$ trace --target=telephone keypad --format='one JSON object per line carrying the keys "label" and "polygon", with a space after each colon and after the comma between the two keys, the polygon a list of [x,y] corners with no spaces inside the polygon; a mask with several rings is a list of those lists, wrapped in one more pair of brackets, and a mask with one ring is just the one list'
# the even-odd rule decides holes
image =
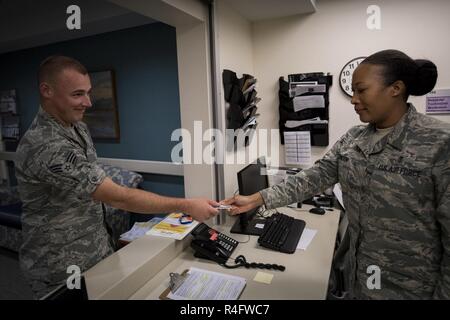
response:
{"label": "telephone keypad", "polygon": [[195,228],[192,232],[192,235],[196,238],[210,239],[212,241],[216,241],[217,244],[227,251],[227,256],[229,257],[237,246],[239,242],[232,238],[218,231],[207,226],[206,224],[202,223]]}

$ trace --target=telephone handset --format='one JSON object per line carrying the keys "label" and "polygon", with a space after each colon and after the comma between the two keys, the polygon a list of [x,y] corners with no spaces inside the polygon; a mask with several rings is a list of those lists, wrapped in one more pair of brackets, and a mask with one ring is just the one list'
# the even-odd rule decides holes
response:
{"label": "telephone handset", "polygon": [[218,262],[220,264],[224,264],[228,259],[238,244],[238,241],[235,240],[216,230],[211,228],[205,224],[201,222],[191,233],[194,238],[191,243],[191,247],[195,250],[194,256],[201,258],[204,258]]}

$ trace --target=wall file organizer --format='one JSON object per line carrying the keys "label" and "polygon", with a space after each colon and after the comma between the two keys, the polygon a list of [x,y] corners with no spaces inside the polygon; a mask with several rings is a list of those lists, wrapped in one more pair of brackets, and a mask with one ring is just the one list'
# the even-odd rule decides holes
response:
{"label": "wall file organizer", "polygon": [[284,145],[284,132],[291,131],[309,131],[311,136],[311,146],[328,146],[329,142],[329,89],[332,84],[332,75],[317,72],[315,73],[306,73],[292,74],[288,75],[288,81],[285,81],[283,76],[279,78],[279,123],[281,142]]}
{"label": "wall file organizer", "polygon": [[[257,97],[256,85],[257,79],[251,75],[245,74],[240,78],[237,77],[235,72],[225,69],[222,74],[224,89],[224,96],[225,100],[229,105],[226,116],[227,118],[227,129],[231,129],[235,130],[242,129],[245,134],[245,146],[248,146],[254,134],[257,124],[256,120],[259,115],[257,112],[257,104],[261,99]],[[237,138],[235,134],[234,141],[235,147]]]}

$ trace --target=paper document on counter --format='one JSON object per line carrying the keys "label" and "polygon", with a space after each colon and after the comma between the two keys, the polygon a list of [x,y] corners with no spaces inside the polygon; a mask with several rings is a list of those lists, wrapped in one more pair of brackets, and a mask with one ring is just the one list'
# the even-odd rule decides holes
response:
{"label": "paper document on counter", "polygon": [[147,235],[151,235],[172,238],[172,239],[181,240],[187,235],[198,225],[198,221],[193,220],[190,224],[181,224],[180,219],[183,215],[183,213],[171,213],[162,220],[146,233]]}
{"label": "paper document on counter", "polygon": [[120,240],[121,240],[130,242],[145,235],[153,226],[157,224],[163,220],[163,218],[162,218],[155,217],[150,220],[146,222],[135,222],[132,228],[128,231],[122,234],[121,233]]}
{"label": "paper document on counter", "polygon": [[315,236],[318,230],[305,228],[302,233],[301,237],[297,246],[297,250],[306,250],[309,245]]}
{"label": "paper document on counter", "polygon": [[191,267],[186,278],[182,284],[178,287],[174,293],[170,292],[167,297],[173,300],[236,300],[238,299],[246,284],[245,278],[196,268],[195,267]]}

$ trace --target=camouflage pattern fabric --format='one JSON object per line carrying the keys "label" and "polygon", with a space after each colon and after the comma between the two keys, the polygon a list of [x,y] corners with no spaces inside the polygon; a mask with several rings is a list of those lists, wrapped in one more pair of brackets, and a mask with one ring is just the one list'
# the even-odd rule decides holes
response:
{"label": "camouflage pattern fabric", "polygon": [[[130,214],[126,211],[115,208],[105,204],[106,213],[105,214],[105,220],[111,231],[111,235],[115,250],[121,246],[117,243],[121,235],[130,229]],[[98,164],[113,181],[118,184],[130,188],[137,188],[143,181],[143,176],[135,172],[123,169],[119,167],[98,163]]]}
{"label": "camouflage pattern fabric", "polygon": [[[106,211],[105,214],[105,221],[111,230],[111,235],[115,250],[121,247],[117,244],[121,234],[122,234],[130,229],[130,214],[127,212],[110,206],[105,204]],[[143,181],[143,177],[138,173],[120,168],[115,166],[98,163],[99,167],[103,169],[108,177],[109,177],[116,183],[131,188],[137,188]],[[21,230],[0,225],[0,246],[10,250],[18,252],[22,242],[22,237]],[[0,205],[6,205],[21,202],[19,194],[15,186],[12,187],[0,186]]]}
{"label": "camouflage pattern fabric", "polygon": [[[22,237],[21,230],[8,226],[0,225],[0,247],[3,247],[13,251],[18,252],[19,248],[22,243]],[[0,205],[3,206],[8,205],[15,204],[21,201],[18,191],[16,186],[0,186]]]}
{"label": "camouflage pattern fabric", "polygon": [[[353,127],[340,139],[324,157],[309,168],[275,186],[260,192],[268,209],[300,201],[319,193],[340,181],[349,222],[350,249],[349,254],[351,296],[360,299],[450,299],[450,125],[418,113],[410,103],[408,111],[389,134],[373,145],[371,137],[376,133],[373,125]],[[372,265],[380,267],[381,289],[369,289],[367,283],[373,273],[367,270]]]}
{"label": "camouflage pattern fabric", "polygon": [[7,205],[16,203],[21,201],[20,198],[18,191],[16,186],[10,186],[12,187],[2,185],[1,187],[0,185],[0,205]]}
{"label": "camouflage pattern fabric", "polygon": [[113,252],[105,226],[101,203],[93,200],[91,195],[107,175],[96,163],[96,153],[86,125],[80,122],[69,128],[65,128],[41,108],[31,126],[19,143],[15,166],[19,192],[23,203],[22,224],[23,243],[19,252],[21,268],[29,280],[36,298],[40,298],[65,281],[68,277],[67,268],[72,265],[77,265],[82,272],[88,269]]}

